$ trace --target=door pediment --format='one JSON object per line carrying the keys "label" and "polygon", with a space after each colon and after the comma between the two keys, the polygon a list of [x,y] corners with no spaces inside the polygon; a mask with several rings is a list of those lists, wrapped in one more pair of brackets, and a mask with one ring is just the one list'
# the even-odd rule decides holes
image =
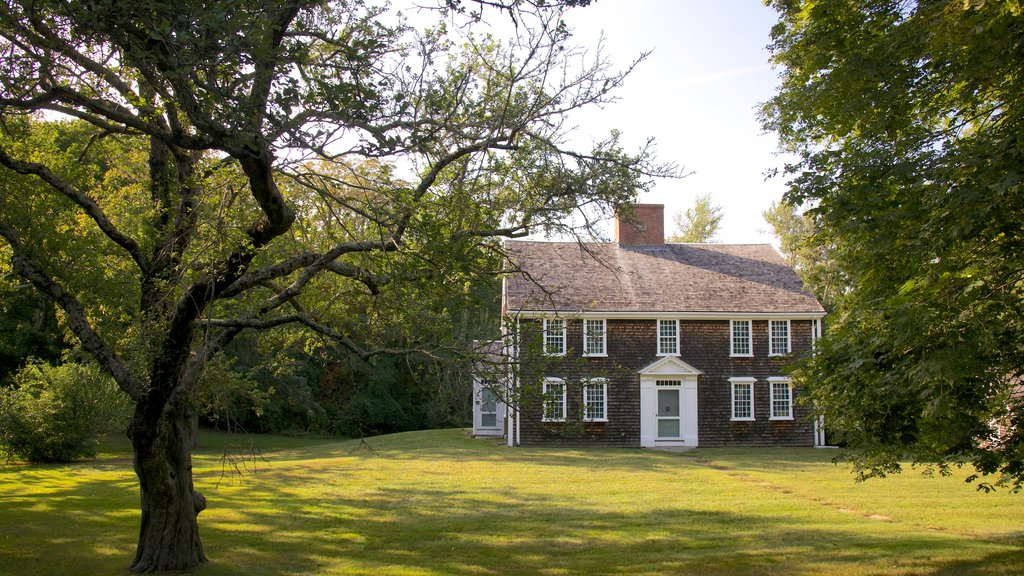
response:
{"label": "door pediment", "polygon": [[638,373],[642,376],[660,376],[658,375],[675,376],[700,375],[703,373],[675,356],[666,356],[639,370]]}

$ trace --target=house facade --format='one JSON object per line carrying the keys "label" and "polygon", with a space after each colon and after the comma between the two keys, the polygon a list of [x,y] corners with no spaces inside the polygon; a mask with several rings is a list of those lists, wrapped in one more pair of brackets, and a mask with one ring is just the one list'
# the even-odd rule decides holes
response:
{"label": "house facade", "polygon": [[778,253],[770,245],[666,244],[663,237],[664,213],[662,205],[638,205],[628,221],[616,219],[615,242],[597,243],[509,241],[505,245],[520,273],[505,278],[502,309],[506,320],[502,377],[476,381],[475,421],[482,421],[484,411],[495,416],[494,427],[475,433],[505,436],[509,444],[609,445],[634,447],[707,446],[806,446],[826,444],[819,422],[814,422],[785,373],[785,366],[796,356],[809,353],[821,333],[824,310]]}

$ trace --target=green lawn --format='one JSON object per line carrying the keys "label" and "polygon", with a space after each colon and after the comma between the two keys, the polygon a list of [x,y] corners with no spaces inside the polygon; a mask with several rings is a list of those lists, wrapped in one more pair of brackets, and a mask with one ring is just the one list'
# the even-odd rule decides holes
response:
{"label": "green lawn", "polygon": [[[931,479],[909,470],[899,477],[856,484],[846,467],[830,464],[835,451],[806,449],[701,449],[685,453],[614,449],[578,450],[507,448],[489,440],[472,440],[465,431],[448,430],[400,434],[369,439],[373,451],[358,448],[360,443],[259,436],[251,439],[262,452],[245,477],[225,472],[224,447],[238,454],[249,450],[248,438],[206,434],[195,458],[197,487],[209,498],[210,508],[199,517],[205,546],[212,563],[196,572],[201,575],[330,574],[1008,574],[1024,574],[1024,495],[978,493],[960,477]],[[0,465],[0,574],[123,574],[133,552],[138,519],[136,483],[124,441],[111,441],[95,461],[59,466]]]}

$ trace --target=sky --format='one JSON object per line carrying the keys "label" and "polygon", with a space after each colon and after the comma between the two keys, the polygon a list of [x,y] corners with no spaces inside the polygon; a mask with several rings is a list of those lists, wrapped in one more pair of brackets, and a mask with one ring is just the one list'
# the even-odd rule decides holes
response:
{"label": "sky", "polygon": [[576,120],[588,135],[599,136],[614,128],[622,130],[627,151],[639,148],[650,136],[656,140],[658,159],[677,163],[689,175],[682,179],[662,180],[640,197],[640,202],[666,205],[666,231],[673,227],[670,216],[691,206],[697,196],[710,193],[714,204],[721,206],[724,217],[716,240],[727,243],[766,243],[774,240],[760,214],[786,190],[782,178],[766,179],[766,171],[783,165],[774,135],[763,133],[755,114],[758,104],[772,98],[779,78],[769,63],[769,31],[776,21],[776,13],[758,0],[597,0],[589,7],[569,10],[564,20],[575,30],[575,43],[593,47],[604,33],[606,52],[615,65],[625,66],[643,51],[654,51],[634,72],[619,94],[620,101]]}

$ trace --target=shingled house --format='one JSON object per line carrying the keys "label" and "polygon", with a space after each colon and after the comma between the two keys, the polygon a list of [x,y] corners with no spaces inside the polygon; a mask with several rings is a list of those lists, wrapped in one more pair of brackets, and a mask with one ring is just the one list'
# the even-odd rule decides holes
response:
{"label": "shingled house", "polygon": [[[506,247],[522,273],[504,279],[503,306],[507,329],[504,345],[510,369],[500,383],[477,384],[477,395],[490,385],[498,393],[488,395],[486,409],[502,418],[485,417],[493,426],[476,434],[505,435],[509,444],[544,444],[640,446],[823,446],[826,440],[818,422],[811,422],[783,368],[792,357],[809,352],[820,333],[824,309],[770,245],[665,244],[663,205],[636,205],[633,219],[615,222],[615,242],[580,244],[573,242],[508,241]],[[478,398],[476,423],[483,404]]]}

